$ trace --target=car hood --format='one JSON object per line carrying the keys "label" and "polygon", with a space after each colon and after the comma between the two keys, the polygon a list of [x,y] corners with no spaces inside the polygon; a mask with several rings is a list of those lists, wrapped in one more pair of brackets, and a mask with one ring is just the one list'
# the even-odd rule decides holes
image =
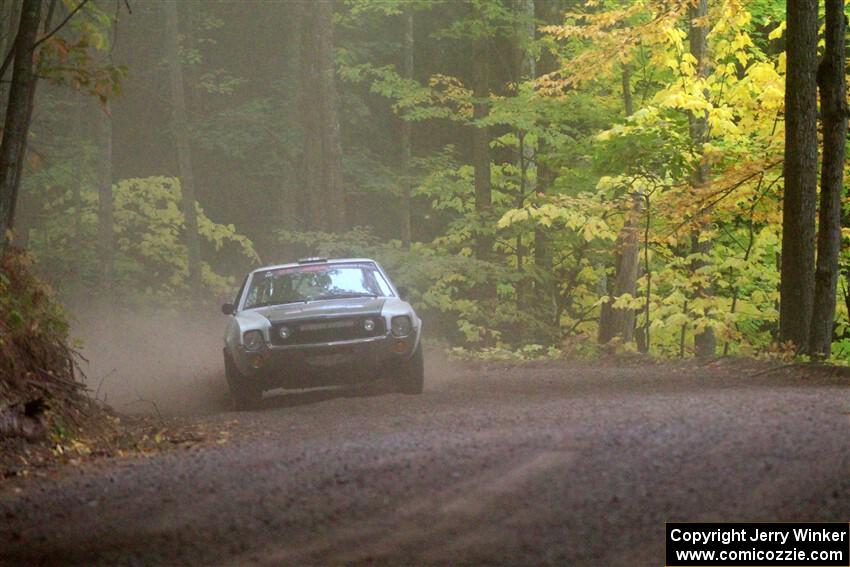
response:
{"label": "car hood", "polygon": [[344,316],[353,316],[373,314],[380,314],[386,298],[366,298],[354,298],[316,301],[305,303],[297,303],[272,306],[262,308],[255,310],[273,323],[302,319]]}

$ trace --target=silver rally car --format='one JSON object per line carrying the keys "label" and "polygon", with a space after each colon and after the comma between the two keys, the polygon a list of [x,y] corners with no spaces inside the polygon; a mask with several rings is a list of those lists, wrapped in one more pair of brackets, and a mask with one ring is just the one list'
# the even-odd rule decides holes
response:
{"label": "silver rally car", "polygon": [[224,365],[231,394],[237,407],[245,409],[252,407],[262,398],[262,391],[275,388],[305,388],[358,383],[388,376],[395,391],[412,394],[422,393],[424,381],[424,370],[421,340],[421,321],[378,264],[370,259],[334,259],[308,258],[295,263],[264,267],[248,274],[235,300],[222,306],[222,311],[229,316],[224,339]]}

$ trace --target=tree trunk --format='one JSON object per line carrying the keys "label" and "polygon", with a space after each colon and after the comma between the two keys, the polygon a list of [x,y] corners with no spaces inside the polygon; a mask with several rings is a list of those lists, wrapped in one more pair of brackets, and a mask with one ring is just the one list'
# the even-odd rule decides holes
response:
{"label": "tree trunk", "polygon": [[13,22],[9,12],[12,4],[12,0],[0,0],[0,61],[6,56],[7,48],[12,39],[11,36]]}
{"label": "tree trunk", "polygon": [[[270,212],[273,226],[269,233],[269,243],[274,251],[280,247],[279,237],[272,232],[281,228],[295,231],[304,230],[303,224],[306,217],[305,195],[300,183],[301,163],[292,145],[288,145],[285,156],[287,164],[278,182],[278,195]],[[280,3],[276,5],[275,16],[276,27],[285,33],[285,42],[281,45],[284,67],[282,71],[285,76],[293,78],[295,84],[299,84],[299,75],[301,67],[301,56],[300,51],[301,33],[300,9],[292,3]],[[300,97],[298,89],[293,91],[294,99],[287,102],[282,123],[297,126],[301,120]]]}
{"label": "tree trunk", "polygon": [[337,100],[333,35],[333,4],[330,0],[317,2],[314,6],[317,21],[316,30],[317,36],[321,107],[322,177],[326,201],[321,205],[327,209],[327,230],[334,232],[342,232],[346,230],[346,200],[342,172],[342,155]]}
{"label": "tree trunk", "polygon": [[[475,210],[481,224],[480,230],[487,230],[483,227],[489,220],[492,202],[490,155],[490,129],[477,123],[488,116],[488,106],[484,100],[489,94],[489,71],[488,64],[490,57],[489,38],[482,35],[474,40],[471,63],[472,69],[471,81],[474,96],[476,100],[473,106],[473,118],[475,122],[472,133],[472,157],[474,172],[474,184]],[[488,260],[491,255],[493,240],[490,236],[479,232],[476,238],[476,257],[481,260]]]}
{"label": "tree trunk", "polygon": [[108,108],[99,109],[98,122],[98,160],[97,175],[98,197],[98,253],[100,265],[99,275],[100,289],[105,300],[107,309],[111,310],[114,305],[114,272],[113,268],[114,258],[113,198],[112,187],[113,182],[112,163],[112,123]]}
{"label": "tree trunk", "polygon": [[[180,45],[185,49],[194,50],[201,54],[201,45],[197,38],[200,28],[200,19],[204,7],[201,3],[189,0],[182,0],[179,5],[178,20],[183,24],[179,29],[183,40]],[[185,84],[192,86],[186,92],[187,108],[187,120],[189,124],[195,124],[203,112],[199,95],[199,89],[194,87],[199,83],[199,63],[190,63],[183,68]],[[198,195],[202,198],[207,195]]]}
{"label": "tree trunk", "polygon": [[[78,159],[75,164],[75,181],[73,185],[74,228],[73,232],[74,236],[78,243],[83,241],[83,211],[84,203],[82,194],[85,186],[85,178],[86,160],[82,159]],[[85,138],[83,128],[84,99],[77,93],[74,107],[74,116],[72,130],[72,143],[82,145]],[[84,266],[78,266],[75,273],[76,285],[81,286],[83,278]]]}
{"label": "tree trunk", "polygon": [[[73,218],[73,239],[79,243],[85,242],[83,234],[83,210],[84,206],[83,193],[85,185],[85,180],[86,159],[77,159],[74,165],[74,180],[72,188]],[[79,262],[72,267],[72,277],[69,287],[69,296],[72,302],[80,301],[85,295],[88,283],[85,276],[92,267]],[[83,130],[84,116],[84,104],[85,100],[79,93],[75,93],[74,110],[70,142],[71,147],[82,147],[85,138]],[[23,199],[21,204],[23,210],[27,200]],[[19,221],[27,215],[19,214]]]}
{"label": "tree trunk", "polygon": [[844,0],[826,0],[825,51],[817,76],[820,92],[823,129],[823,160],[821,174],[820,206],[814,295],[810,334],[810,353],[817,358],[829,358],[832,340],[838,275],[838,264],[841,242],[841,206],[843,198],[843,179],[848,116],[847,111],[845,75],[845,27]]}
{"label": "tree trunk", "polygon": [[790,341],[803,353],[808,349],[814,290],[814,250],[818,147],[817,142],[817,89],[816,80],[818,33],[818,3],[810,1],[789,1],[786,5],[787,20],[786,43],[787,65],[785,101],[785,140],[783,218],[783,232],[781,254],[780,313],[780,341]]}
{"label": "tree trunk", "polygon": [[38,30],[42,2],[38,0],[24,0],[15,45],[15,51],[12,76],[5,117],[2,141],[0,145],[0,253],[5,248],[7,241],[7,232],[13,228],[20,179],[26,148],[34,90],[37,79],[34,68],[33,50]]}
{"label": "tree trunk", "polygon": [[[612,292],[612,299],[602,305],[599,322],[598,341],[602,345],[619,336],[623,343],[631,342],[634,337],[634,330],[636,313],[634,309],[616,309],[612,307],[613,300],[627,293],[635,298],[637,291],[637,281],[639,269],[639,242],[640,222],[643,206],[643,197],[637,193],[632,195],[631,209],[626,215],[623,228],[615,243],[615,277]],[[622,90],[625,115],[630,116],[633,111],[629,67],[624,65],[622,71]]]}
{"label": "tree trunk", "polygon": [[[514,70],[512,80],[518,84],[534,79],[536,75],[536,62],[532,44],[535,38],[535,7],[534,0],[514,0],[513,8],[516,14],[516,35]],[[516,162],[519,175],[519,185],[515,203],[516,208],[523,208],[530,193],[531,177],[536,176],[535,145],[528,141],[526,131],[520,128],[516,132],[518,143],[516,155]],[[526,251],[525,234],[518,232],[515,241],[516,269],[518,273],[526,273]],[[523,310],[526,303],[526,290],[530,282],[523,276],[515,284],[516,303],[517,309]]]}
{"label": "tree trunk", "polygon": [[[13,224],[16,230],[15,240],[9,243],[16,245],[21,248],[25,248],[28,246],[30,233],[30,225],[26,223],[30,217],[29,212],[27,205],[27,199],[22,199],[18,198],[16,202],[16,211],[14,215]],[[27,116],[25,121],[28,129],[32,122],[32,116],[35,104],[35,98],[37,89],[38,67],[36,64],[33,71],[35,79],[32,83],[29,93],[29,100],[27,106]],[[50,28],[52,17],[55,12],[55,8],[58,0],[50,0],[45,17],[41,23],[41,33],[46,34]],[[17,174],[19,188],[23,167],[23,161],[22,159]],[[38,55],[33,51],[30,56],[36,61],[38,60]],[[22,155],[25,159],[26,151],[25,150]],[[21,210],[17,210],[17,206],[21,206]]]}
{"label": "tree trunk", "polygon": [[639,268],[639,245],[640,222],[643,209],[643,196],[635,192],[632,196],[632,208],[627,212],[623,228],[618,236],[615,246],[615,275],[612,293],[612,300],[603,304],[601,308],[598,336],[598,342],[604,344],[616,337],[620,338],[623,343],[631,342],[634,338],[636,311],[630,308],[626,309],[612,307],[613,299],[628,294],[634,298],[637,294],[637,283]]}
{"label": "tree trunk", "polygon": [[[411,193],[410,162],[412,154],[412,122],[402,119],[401,126],[401,153],[402,169],[404,173],[401,200],[400,236],[403,248],[409,249],[412,239],[411,216]],[[404,32],[402,46],[403,67],[402,72],[404,78],[412,81],[414,77],[414,16],[413,9],[408,6],[403,13],[404,25]]]}
{"label": "tree trunk", "polygon": [[[5,57],[11,46],[17,30],[14,26],[17,21],[16,14],[16,0],[0,0],[0,62]],[[7,84],[4,77],[0,77],[0,104],[2,107],[0,110],[3,114],[0,117],[5,117],[5,105],[7,88]]]}
{"label": "tree trunk", "polygon": [[166,51],[169,65],[170,77],[173,133],[177,151],[179,174],[182,193],[182,206],[186,224],[185,239],[188,255],[189,281],[190,292],[194,298],[199,298],[202,291],[200,255],[200,244],[197,219],[194,179],[188,133],[188,127],[180,50],[177,6],[175,0],[167,0],[162,3],[165,15],[166,37]]}
{"label": "tree trunk", "polygon": [[300,64],[302,128],[302,164],[300,174],[303,196],[301,200],[302,206],[306,205],[307,221],[302,224],[309,230],[332,232],[346,231],[346,203],[342,172],[342,157],[337,99],[333,42],[333,2],[323,1],[314,4],[305,4],[298,6],[301,25]]}
{"label": "tree trunk", "polygon": [[[18,29],[22,0],[1,0],[0,5],[3,11],[0,11],[0,31],[4,34],[0,41],[0,62],[13,49],[13,45]],[[5,103],[5,96],[8,91],[9,84],[6,76],[2,76],[0,80],[0,103]],[[5,112],[5,105],[3,105],[2,111]]]}
{"label": "tree trunk", "polygon": [[320,134],[321,122],[321,113],[318,98],[320,96],[316,56],[317,51],[315,38],[316,14],[310,5],[297,3],[298,15],[301,26],[301,39],[299,47],[300,102],[301,114],[302,146],[301,166],[299,173],[301,189],[298,205],[302,215],[301,225],[304,230],[326,231],[326,218],[325,197],[322,192],[322,175],[321,168],[322,146]]}
{"label": "tree trunk", "polygon": [[[706,78],[709,73],[708,67],[707,38],[708,29],[704,22],[707,15],[708,0],[698,0],[689,10],[689,42],[690,52],[696,61],[697,77]],[[703,147],[708,141],[708,132],[707,111],[699,114],[690,113],[689,118],[690,134],[692,142],[697,149],[700,160],[692,175],[692,187],[701,189],[710,183],[710,167],[703,156]],[[700,357],[713,356],[716,349],[716,339],[712,328],[708,327],[694,334],[695,354]],[[692,230],[691,253],[698,256],[691,264],[693,272],[703,269],[708,262],[702,257],[711,252],[711,241],[700,241],[700,228]],[[697,296],[710,297],[713,293],[710,285],[704,287],[700,286],[696,291]]]}
{"label": "tree trunk", "polygon": [[[555,289],[556,285],[551,276],[553,265],[551,246],[551,239],[547,227],[537,226],[534,233],[534,264],[539,277],[535,285],[535,299],[546,308],[556,309]],[[537,180],[535,189],[536,193],[542,195],[549,192],[556,177],[552,167],[547,161],[549,150],[545,141],[540,141],[535,153],[537,168]],[[561,16],[557,0],[535,0],[535,18],[546,24],[557,24]],[[553,51],[544,46],[541,52],[538,65],[536,67],[536,76],[540,77],[558,69],[559,64],[558,59]]]}
{"label": "tree trunk", "polygon": [[625,115],[630,117],[633,113],[633,98],[631,90],[631,74],[629,64],[623,64],[621,79]]}

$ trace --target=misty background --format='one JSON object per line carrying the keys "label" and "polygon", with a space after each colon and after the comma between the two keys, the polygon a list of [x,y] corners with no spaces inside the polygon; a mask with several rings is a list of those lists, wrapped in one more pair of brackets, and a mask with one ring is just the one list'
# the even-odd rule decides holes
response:
{"label": "misty background", "polygon": [[[289,261],[306,254],[372,252],[376,244],[402,239],[404,190],[471,159],[473,130],[449,117],[416,122],[413,134],[386,93],[375,92],[370,80],[356,76],[358,65],[403,68],[414,47],[417,64],[412,78],[426,83],[431,75],[469,76],[478,63],[466,55],[468,37],[434,39],[469,15],[469,7],[459,3],[334,3],[334,13],[318,10],[322,3],[287,1],[231,2],[182,0],[172,3],[153,1],[93,2],[70,23],[69,36],[89,34],[99,42],[95,64],[115,71],[117,92],[105,101],[61,84],[43,81],[36,95],[27,165],[31,170],[23,181],[16,223],[17,243],[34,251],[39,274],[53,285],[68,309],[73,335],[82,340],[90,386],[103,397],[142,406],[165,384],[219,394],[221,316],[217,316],[217,303],[230,299],[247,271],[259,265]],[[305,119],[311,108],[326,104],[336,107],[339,132],[342,202],[312,203],[306,191],[323,192],[308,180],[327,160],[308,168],[322,125]],[[410,239],[430,242],[458,217],[431,207],[428,198],[418,197],[409,208]],[[189,173],[199,210],[201,282],[194,282],[181,206]],[[492,83],[505,84],[511,79],[513,47],[506,37],[495,43]],[[320,43],[332,40],[337,74],[335,94],[304,75],[325,72]],[[115,240],[111,250],[105,249],[99,196],[105,185],[112,185]],[[343,225],[328,227],[311,211],[316,207],[343,210]],[[310,232],[345,233],[355,231],[339,239],[315,236]],[[179,68],[182,94],[174,91],[174,67]],[[404,26],[419,11],[412,38]],[[103,256],[112,255],[112,267],[104,274]],[[171,391],[157,402],[167,405]]]}
{"label": "misty background", "polygon": [[[39,274],[54,286],[92,363],[90,382],[134,385],[121,361],[138,356],[141,366],[172,361],[196,380],[219,380],[220,303],[231,300],[248,269],[307,256],[369,256],[381,262],[426,322],[427,332],[463,356],[516,359],[637,352],[662,357],[730,355],[788,357],[809,351],[841,361],[850,359],[850,255],[838,246],[821,255],[831,279],[814,291],[814,249],[782,251],[801,239],[814,245],[815,207],[807,209],[803,225],[783,230],[785,130],[785,4],[770,0],[597,5],[579,0],[347,0],[335,2],[93,1],[73,6],[53,2],[57,18],[75,15],[39,48],[41,78],[36,94],[15,224],[15,243],[32,251]],[[840,244],[840,227],[850,225],[850,210],[842,206],[818,229]],[[3,48],[7,48],[22,0],[3,0]],[[812,302],[778,300],[804,289]]]}

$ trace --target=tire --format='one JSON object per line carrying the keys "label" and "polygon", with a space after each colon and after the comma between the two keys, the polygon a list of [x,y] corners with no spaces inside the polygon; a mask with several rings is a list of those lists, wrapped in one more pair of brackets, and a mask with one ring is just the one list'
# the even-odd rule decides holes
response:
{"label": "tire", "polygon": [[224,356],[225,372],[234,408],[239,411],[245,411],[257,408],[262,398],[262,389],[256,385],[249,383],[245,376],[240,372],[228,353],[224,352]]}
{"label": "tire", "polygon": [[421,340],[410,359],[403,363],[401,369],[401,375],[399,376],[398,389],[400,393],[411,395],[418,395],[423,392],[424,384],[424,361]]}

